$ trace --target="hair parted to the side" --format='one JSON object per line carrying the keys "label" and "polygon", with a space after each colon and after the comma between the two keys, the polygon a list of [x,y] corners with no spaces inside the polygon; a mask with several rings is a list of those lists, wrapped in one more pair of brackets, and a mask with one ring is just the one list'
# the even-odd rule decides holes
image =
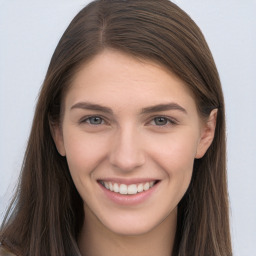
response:
{"label": "hair parted to the side", "polygon": [[58,154],[51,133],[51,125],[59,125],[61,117],[61,105],[63,96],[70,85],[75,74],[81,66],[106,48],[116,49],[136,57],[153,61],[165,66],[183,80],[193,93],[202,118],[207,117],[213,109],[218,109],[215,137],[212,144],[203,158],[195,160],[192,180],[188,190],[178,206],[178,223],[173,256],[227,256],[232,254],[229,224],[229,211],[226,170],[226,150],[224,101],[219,76],[212,55],[200,30],[190,17],[176,5],[167,0],[97,0],[82,9],[73,20],[61,38],[52,57],[39,97],[22,168],[18,189],[9,211],[6,215],[0,231],[0,241],[3,247],[18,255],[34,256],[49,255],[53,256],[70,255],[80,255],[77,245],[76,240],[83,223],[83,203],[74,185],[70,175],[66,159]]}

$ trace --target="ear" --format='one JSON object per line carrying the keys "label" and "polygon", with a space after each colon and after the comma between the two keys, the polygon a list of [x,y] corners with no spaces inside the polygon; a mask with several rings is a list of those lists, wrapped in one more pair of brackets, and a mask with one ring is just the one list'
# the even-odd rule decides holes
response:
{"label": "ear", "polygon": [[57,150],[61,156],[65,156],[66,154],[64,145],[63,134],[60,124],[51,124],[50,122],[50,128],[52,137],[55,143]]}
{"label": "ear", "polygon": [[216,125],[217,115],[217,109],[213,109],[215,110],[212,110],[207,121],[203,124],[201,134],[200,140],[197,148],[197,152],[195,158],[199,159],[202,158],[210,146],[214,138]]}

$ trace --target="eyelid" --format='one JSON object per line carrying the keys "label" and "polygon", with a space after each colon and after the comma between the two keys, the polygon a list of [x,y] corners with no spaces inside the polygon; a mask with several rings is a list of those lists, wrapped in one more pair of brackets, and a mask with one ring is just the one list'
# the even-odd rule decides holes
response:
{"label": "eyelid", "polygon": [[[94,114],[96,115],[90,115],[84,116],[79,120],[79,124],[82,124],[87,123],[89,125],[95,126],[104,125],[108,125],[109,123],[106,118],[107,117],[104,117],[100,115]],[[88,122],[86,121],[89,119],[94,117],[101,118],[103,122],[104,123],[98,124],[91,124]]]}
{"label": "eyelid", "polygon": [[154,126],[161,127],[165,127],[169,125],[177,125],[179,123],[177,119],[169,116],[163,115],[154,115],[156,116],[151,116],[149,122],[148,120],[147,125],[149,124],[150,126],[151,122],[154,122],[154,119],[157,118],[163,118],[167,119],[168,123],[164,125],[158,125],[154,124]]}
{"label": "eyelid", "polygon": [[[89,125],[96,126],[105,125],[109,125],[110,123],[110,121],[106,117],[99,114],[94,114],[84,116],[80,119],[79,119],[78,123],[81,124],[87,123]],[[150,123],[154,122],[154,119],[157,118],[163,118],[167,119],[168,123],[164,125],[158,125],[154,124],[154,126],[161,127],[165,127],[169,125],[175,125],[179,124],[179,122],[176,118],[164,115],[153,115],[155,116],[151,116],[146,123],[146,125],[153,125]],[[92,117],[97,117],[102,119],[103,123],[99,124],[91,124],[88,122],[86,121],[90,118],[94,118]]]}

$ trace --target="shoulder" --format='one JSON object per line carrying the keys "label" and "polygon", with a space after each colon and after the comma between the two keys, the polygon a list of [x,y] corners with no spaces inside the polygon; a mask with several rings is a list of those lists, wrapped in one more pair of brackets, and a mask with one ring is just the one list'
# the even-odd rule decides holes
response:
{"label": "shoulder", "polygon": [[0,256],[15,256],[15,255],[9,252],[2,247],[0,245]]}

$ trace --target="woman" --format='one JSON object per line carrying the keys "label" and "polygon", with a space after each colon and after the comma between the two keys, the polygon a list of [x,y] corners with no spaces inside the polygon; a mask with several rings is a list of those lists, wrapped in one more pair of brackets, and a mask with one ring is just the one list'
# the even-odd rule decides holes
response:
{"label": "woman", "polygon": [[40,95],[26,152],[19,186],[12,205],[2,225],[0,236],[2,254],[8,251],[16,255],[134,255],[138,256],[163,255],[211,255],[226,256],[232,254],[229,227],[228,199],[226,174],[224,102],[219,77],[213,58],[202,34],[194,22],[176,5],[166,0],[108,1],[100,0],[93,2],[83,9],[73,20],[62,37],[53,55]]}

